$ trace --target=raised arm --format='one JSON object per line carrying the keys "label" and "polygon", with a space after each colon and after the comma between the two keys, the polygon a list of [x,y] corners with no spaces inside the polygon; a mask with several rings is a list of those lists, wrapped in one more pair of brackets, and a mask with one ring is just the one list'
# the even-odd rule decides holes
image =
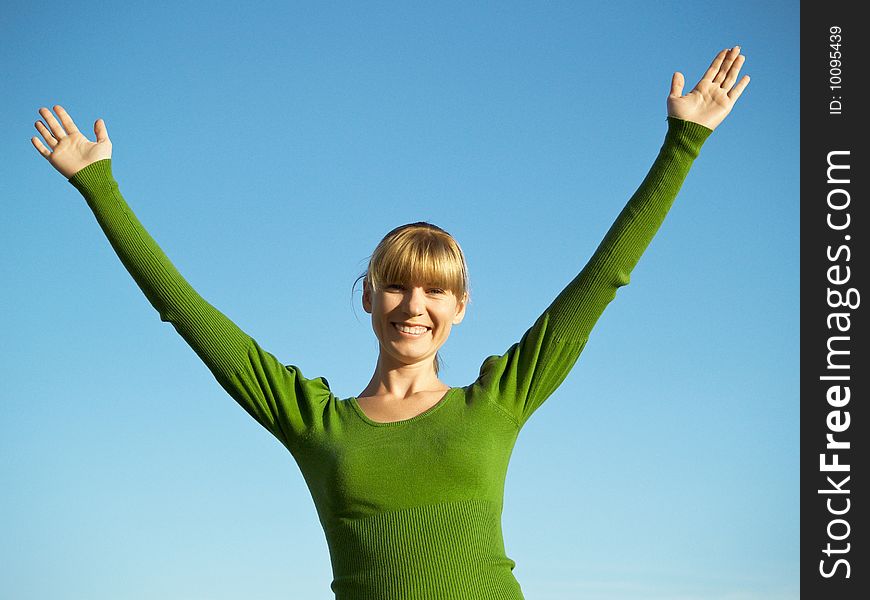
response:
{"label": "raised arm", "polygon": [[321,404],[326,402],[330,394],[325,381],[320,378],[308,380],[294,367],[283,365],[224,315],[203,299],[180,274],[139,221],[121,194],[111,169],[111,142],[102,118],[95,123],[96,142],[91,142],[80,133],[71,118],[61,106],[54,106],[61,123],[45,107],[39,111],[48,125],[37,122],[36,127],[50,148],[35,137],[31,140],[38,151],[81,192],[119,258],[164,322],[170,322],[208,367],[221,385],[242,407],[292,451],[297,441],[304,437]]}
{"label": "raised arm", "polygon": [[562,382],[578,359],[595,324],[620,287],[629,284],[630,274],[662,223],[704,141],[727,115],[749,81],[748,75],[734,85],[743,60],[738,47],[717,54],[704,76],[688,95],[682,96],[683,76],[679,73],[673,74],[668,102],[668,130],[662,147],[648,174],[623,209],[586,265],[558,296],[517,343],[501,356],[490,356],[482,365],[479,378],[475,382],[492,400],[502,406],[520,427]]}

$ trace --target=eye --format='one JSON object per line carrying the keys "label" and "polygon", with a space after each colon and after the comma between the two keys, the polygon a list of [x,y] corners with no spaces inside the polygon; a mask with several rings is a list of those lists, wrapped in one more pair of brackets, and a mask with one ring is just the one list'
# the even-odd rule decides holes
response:
{"label": "eye", "polygon": [[436,294],[444,294],[447,292],[442,288],[430,288],[429,293]]}
{"label": "eye", "polygon": [[390,290],[396,291],[400,291],[404,290],[404,286],[402,284],[396,283],[392,283],[387,285],[385,289]]}

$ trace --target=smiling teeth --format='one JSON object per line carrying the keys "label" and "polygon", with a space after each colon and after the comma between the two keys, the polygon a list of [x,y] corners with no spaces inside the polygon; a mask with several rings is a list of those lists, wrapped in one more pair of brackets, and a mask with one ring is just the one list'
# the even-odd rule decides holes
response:
{"label": "smiling teeth", "polygon": [[396,328],[403,332],[416,335],[419,335],[427,331],[427,328],[422,326],[412,327],[407,326],[398,324],[394,324]]}

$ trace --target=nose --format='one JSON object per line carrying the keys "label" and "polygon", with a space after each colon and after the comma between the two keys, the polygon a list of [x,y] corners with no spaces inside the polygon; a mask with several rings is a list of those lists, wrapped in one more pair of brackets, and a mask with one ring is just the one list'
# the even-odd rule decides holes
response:
{"label": "nose", "polygon": [[409,287],[404,296],[403,301],[403,311],[410,317],[421,315],[425,312],[425,292],[423,288],[417,286],[415,287]]}

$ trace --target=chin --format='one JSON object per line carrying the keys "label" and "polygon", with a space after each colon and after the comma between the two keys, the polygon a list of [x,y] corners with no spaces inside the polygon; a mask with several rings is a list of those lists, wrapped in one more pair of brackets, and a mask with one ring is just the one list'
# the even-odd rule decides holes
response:
{"label": "chin", "polygon": [[392,349],[392,351],[388,353],[391,358],[396,361],[406,365],[412,365],[428,361],[433,361],[435,354],[417,354],[411,355],[396,351],[396,349]]}

